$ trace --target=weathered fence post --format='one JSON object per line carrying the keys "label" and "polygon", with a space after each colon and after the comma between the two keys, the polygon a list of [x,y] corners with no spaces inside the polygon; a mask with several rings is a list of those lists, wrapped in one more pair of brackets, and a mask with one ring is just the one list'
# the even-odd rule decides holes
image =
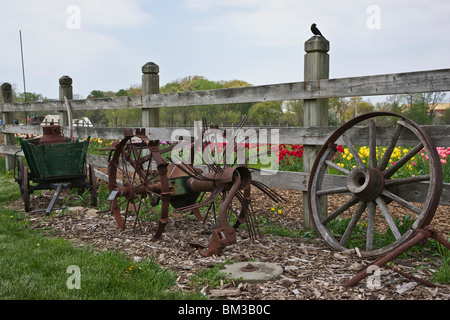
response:
{"label": "weathered fence post", "polygon": [[[159,66],[152,62],[147,62],[142,68],[142,96],[150,94],[159,94]],[[142,108],[142,127],[160,127],[160,120],[159,116],[160,110],[157,108]]]}
{"label": "weathered fence post", "polygon": [[[329,51],[329,41],[320,36],[314,36],[305,42],[304,71],[304,81],[325,79],[329,79],[329,56],[327,52]],[[304,101],[303,107],[304,109],[304,118],[303,123],[304,127],[328,126],[328,99],[309,99]],[[304,145],[303,158],[303,172],[310,172],[316,157],[321,146]],[[313,225],[309,215],[308,200],[307,192],[303,192],[304,230],[313,230]],[[326,210],[326,203],[327,199],[325,195],[322,199],[324,205],[322,210]],[[323,213],[326,215],[326,211]]]}
{"label": "weathered fence post", "polygon": [[[63,101],[64,103],[64,97],[65,97],[69,100],[73,100],[73,93],[72,80],[69,76],[65,75],[59,79],[59,100]],[[64,107],[64,110],[60,110],[59,112],[60,118],[60,125],[63,126],[67,126],[69,125],[68,121],[68,117],[66,109]]]}
{"label": "weathered fence post", "polygon": [[[12,88],[11,84],[7,83],[3,83],[1,87],[2,95],[2,103],[12,103]],[[5,161],[6,173],[10,170],[14,169],[15,165],[14,163],[15,159],[14,155],[5,154]],[[14,146],[15,144],[14,133],[4,133],[4,146]],[[3,112],[3,125],[12,125],[14,122],[13,116],[14,118],[13,112]]]}

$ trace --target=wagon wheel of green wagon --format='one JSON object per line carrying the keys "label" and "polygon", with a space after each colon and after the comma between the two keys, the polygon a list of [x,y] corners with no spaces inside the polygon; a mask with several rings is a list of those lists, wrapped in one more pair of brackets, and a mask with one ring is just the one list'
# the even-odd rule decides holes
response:
{"label": "wagon wheel of green wagon", "polygon": [[[410,238],[415,230],[422,228],[430,223],[438,206],[442,189],[443,176],[441,162],[434,143],[421,127],[406,117],[386,112],[374,112],[357,117],[338,128],[329,138],[319,152],[310,174],[308,189],[308,202],[311,219],[318,233],[329,246],[336,250],[341,251],[358,247],[362,255],[369,258],[380,256],[394,249]],[[424,152],[428,155],[429,171],[413,175],[405,175],[405,166],[411,165],[411,159]],[[346,167],[333,161],[337,151],[337,143],[347,147],[348,156],[357,161],[351,166]],[[416,140],[415,146],[402,152],[395,161],[390,160],[393,153],[402,143],[406,137]],[[358,139],[363,134],[359,130],[368,132],[368,157],[363,156],[358,150]],[[388,131],[383,128],[377,129],[376,123],[387,117],[397,120],[394,131]],[[322,197],[337,195],[342,199],[341,203],[328,201],[326,206],[327,214],[323,215],[324,207]],[[402,218],[397,216],[399,209],[403,218],[409,215],[414,223],[407,228],[398,221]],[[376,149],[378,140],[386,146],[384,154],[377,157]],[[379,131],[391,132],[388,139],[382,141]],[[415,201],[421,192],[425,202],[420,204]],[[328,178],[341,179],[339,183],[330,184]],[[366,127],[361,127],[363,121],[369,122]]]}
{"label": "wagon wheel of green wagon", "polygon": [[24,166],[22,158],[19,158],[17,162],[18,164],[18,176],[16,180],[18,182],[20,189],[21,198],[24,203],[24,208],[26,212],[30,212],[30,184],[28,176],[28,167]]}

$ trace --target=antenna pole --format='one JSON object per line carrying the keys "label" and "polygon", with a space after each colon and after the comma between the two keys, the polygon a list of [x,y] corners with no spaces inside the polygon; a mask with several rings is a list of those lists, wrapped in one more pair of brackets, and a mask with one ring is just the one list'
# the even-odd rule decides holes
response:
{"label": "antenna pole", "polygon": [[[22,68],[23,79],[24,93],[24,101],[26,104],[27,100],[27,97],[25,79],[24,61],[23,54],[22,38],[22,34],[20,29],[19,31],[20,41],[21,54]],[[27,112],[25,112],[25,125],[27,125]]]}

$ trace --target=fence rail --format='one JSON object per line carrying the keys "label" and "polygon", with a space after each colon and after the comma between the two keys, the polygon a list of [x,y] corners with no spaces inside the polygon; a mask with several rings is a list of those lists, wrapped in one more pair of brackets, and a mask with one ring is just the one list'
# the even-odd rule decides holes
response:
{"label": "fence rail", "polygon": [[[305,127],[278,127],[280,144],[301,144],[307,147],[321,145],[336,128],[326,127],[327,119],[327,98],[340,97],[387,95],[450,91],[450,69],[446,69],[356,77],[333,79],[328,79],[328,52],[329,44],[317,43],[324,40],[314,36],[305,43],[306,56],[305,61],[305,81],[247,87],[163,94],[159,94],[159,67],[151,62],[143,67],[143,96],[105,98],[78,100],[72,100],[71,79],[66,76],[60,79],[60,101],[52,101],[33,103],[12,103],[11,86],[2,86],[3,102],[0,106],[0,110],[3,114],[4,125],[0,127],[0,131],[5,135],[5,143],[0,148],[0,152],[7,156],[7,166],[14,167],[13,157],[21,149],[14,145],[14,134],[41,134],[41,126],[21,126],[13,125],[12,113],[24,111],[29,112],[35,111],[60,112],[64,121],[64,97],[68,98],[74,111],[86,110],[127,109],[133,108],[142,109],[142,122],[151,139],[166,141],[172,140],[173,128],[166,128],[151,124],[159,122],[158,109],[164,107],[182,107],[204,105],[235,104],[240,103],[304,99],[305,103]],[[267,176],[256,175],[255,179],[262,181],[270,186],[307,191],[308,172],[280,172]],[[124,128],[73,127],[75,136],[85,137],[89,136],[105,139],[122,139]],[[448,146],[450,142],[450,126],[423,126],[437,146]],[[362,127],[355,127],[348,133],[354,144],[361,145],[368,145],[368,130]],[[423,191],[427,183],[417,183],[412,190],[400,190],[406,199],[423,201],[426,197]],[[377,127],[377,145],[387,145],[392,133],[393,127]],[[89,155],[86,161],[100,167],[106,167],[106,157]],[[405,146],[416,145],[416,136],[406,134],[400,137],[399,143]],[[445,183],[440,204],[450,205],[450,185]],[[304,161],[311,162],[315,157],[314,148],[305,148]],[[331,185],[339,184],[340,177],[331,177],[326,181]],[[64,133],[68,134],[68,128],[64,126]],[[193,128],[185,128],[191,132]]]}
{"label": "fence rail", "polygon": [[[231,104],[289,100],[319,99],[323,98],[401,94],[448,91],[450,82],[450,69],[437,70],[403,73],[387,74],[369,76],[333,79],[312,80],[308,81],[245,87],[160,94],[152,94],[140,96],[99,98],[79,100],[71,100],[71,106],[74,111],[81,110],[93,110],[116,109],[176,107],[206,105]],[[24,103],[6,103],[0,106],[0,112],[35,111],[52,111],[59,110],[64,111],[66,108],[63,101],[46,101],[48,102]]]}
{"label": "fence rail", "polygon": [[[279,144],[286,144],[315,145],[323,145],[326,140],[338,127],[311,127],[307,128],[303,127],[275,127],[269,128],[265,127],[262,129],[276,129],[279,133]],[[73,133],[74,137],[92,137],[104,139],[122,139],[124,128],[96,127],[73,127]],[[421,126],[431,138],[437,147],[450,147],[450,126],[442,125],[430,126],[432,125]],[[191,127],[165,128],[164,127],[151,127],[145,129],[150,139],[164,141],[172,141],[172,135],[175,129],[182,129],[186,130],[193,136],[195,130]],[[13,134],[25,134],[42,135],[42,126],[30,126],[2,125],[0,128],[0,133]],[[367,128],[363,127],[353,127],[347,133],[350,139],[357,145],[368,145],[368,135]],[[387,145],[393,134],[395,127],[391,126],[382,127],[378,126],[376,131],[377,141],[377,145],[383,146]],[[399,144],[403,146],[414,146],[419,141],[417,137],[410,132],[402,132],[399,138]],[[259,127],[244,127],[243,130],[259,130]],[[0,153],[9,154],[4,151],[4,145],[0,145]],[[63,128],[63,133],[68,136],[68,128]],[[344,144],[344,141],[338,138],[337,143]],[[18,146],[17,149],[10,149],[16,151],[20,149]]]}

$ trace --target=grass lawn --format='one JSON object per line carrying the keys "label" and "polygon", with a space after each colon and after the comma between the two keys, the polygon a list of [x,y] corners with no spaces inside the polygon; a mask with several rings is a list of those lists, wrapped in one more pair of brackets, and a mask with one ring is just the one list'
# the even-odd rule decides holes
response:
{"label": "grass lawn", "polygon": [[129,300],[151,299],[178,300],[204,299],[203,295],[170,290],[174,284],[177,276],[173,271],[162,268],[151,260],[142,261],[138,265],[118,251],[99,252],[95,248],[84,247],[78,247],[63,239],[45,236],[37,231],[28,229],[28,217],[19,211],[9,209],[4,206],[8,201],[20,198],[19,188],[13,179],[13,175],[4,172],[4,158],[0,161],[0,300],[94,300],[98,299]]}

